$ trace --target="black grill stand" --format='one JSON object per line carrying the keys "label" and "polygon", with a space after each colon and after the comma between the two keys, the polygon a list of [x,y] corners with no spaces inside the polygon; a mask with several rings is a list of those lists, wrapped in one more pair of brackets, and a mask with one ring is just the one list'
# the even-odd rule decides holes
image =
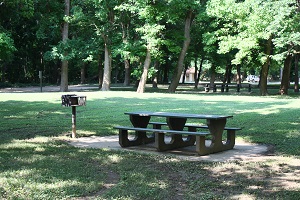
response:
{"label": "black grill stand", "polygon": [[62,98],[62,106],[69,107],[71,106],[72,108],[72,138],[76,138],[76,107],[79,106],[86,106],[86,96],[78,96],[74,94],[69,94],[71,95],[62,95],[61,100]]}

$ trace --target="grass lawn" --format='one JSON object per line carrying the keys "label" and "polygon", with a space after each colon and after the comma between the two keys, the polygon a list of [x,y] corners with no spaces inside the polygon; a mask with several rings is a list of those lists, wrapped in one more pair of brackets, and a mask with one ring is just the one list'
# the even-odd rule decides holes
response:
{"label": "grass lawn", "polygon": [[252,161],[214,162],[183,161],[171,156],[142,154],[138,153],[105,149],[93,149],[75,148],[64,141],[70,136],[71,128],[71,108],[62,107],[60,98],[63,93],[0,93],[0,199],[133,199],[293,199],[298,200],[300,196],[300,114],[299,96],[286,97],[276,96],[260,97],[240,94],[224,95],[219,93],[211,94],[188,94],[183,92],[179,94],[171,94],[154,92],[141,94],[130,91],[112,91],[108,92],[92,91],[89,92],[76,92],[76,94],[87,96],[87,107],[77,107],[77,133],[79,137],[85,137],[93,135],[104,136],[117,134],[117,130],[112,127],[116,125],[129,125],[129,116],[122,114],[127,111],[141,110],[234,115],[233,119],[228,119],[227,126],[241,127],[242,131],[237,132],[238,138],[249,142],[266,144],[274,146],[274,155],[265,160]]}

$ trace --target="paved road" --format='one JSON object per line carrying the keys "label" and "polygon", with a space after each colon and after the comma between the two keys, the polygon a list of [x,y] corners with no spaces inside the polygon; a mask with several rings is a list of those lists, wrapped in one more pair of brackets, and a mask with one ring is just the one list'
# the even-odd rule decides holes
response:
{"label": "paved road", "polygon": [[[32,93],[41,92],[41,88],[39,87],[31,86],[33,87],[29,87],[11,88],[0,88],[0,93],[27,93],[34,92]],[[84,91],[97,90],[99,86],[95,85],[69,85],[68,89],[72,92],[73,91]],[[44,86],[46,87],[42,87],[42,92],[59,92],[60,90],[60,86]]]}

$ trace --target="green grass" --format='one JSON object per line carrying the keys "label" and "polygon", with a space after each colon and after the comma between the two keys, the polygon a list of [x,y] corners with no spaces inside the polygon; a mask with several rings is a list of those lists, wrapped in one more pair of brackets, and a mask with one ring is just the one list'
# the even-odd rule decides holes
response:
{"label": "green grass", "polygon": [[[75,92],[87,96],[87,107],[77,107],[77,131],[79,138],[94,135],[102,136],[118,134],[113,125],[129,125],[129,118],[122,113],[129,111],[140,110],[233,115],[233,119],[228,120],[228,125],[243,128],[238,133],[238,138],[251,142],[274,145],[276,155],[264,161],[251,162],[245,161],[238,161],[222,163],[215,163],[183,161],[171,156],[142,154],[124,151],[116,151],[105,149],[86,149],[72,147],[65,142],[66,137],[70,137],[71,127],[71,107],[62,107],[60,98],[63,93],[0,93],[0,199],[69,199],[83,197],[101,199],[227,199],[239,197],[243,199],[299,199],[299,179],[295,179],[299,174],[299,163],[300,147],[299,143],[300,133],[299,96],[285,97],[277,96],[259,97],[241,93],[232,95],[218,93],[208,94],[182,90],[179,94],[170,94],[156,92],[141,94],[129,91],[94,92]],[[292,184],[285,188],[282,180]],[[192,123],[199,121],[188,121]]]}

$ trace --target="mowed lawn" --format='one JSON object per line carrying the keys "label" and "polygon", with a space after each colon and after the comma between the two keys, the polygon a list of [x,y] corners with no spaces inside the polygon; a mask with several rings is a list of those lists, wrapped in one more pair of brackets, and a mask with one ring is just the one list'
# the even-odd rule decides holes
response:
{"label": "mowed lawn", "polygon": [[[105,149],[93,149],[75,148],[64,141],[70,137],[71,127],[71,108],[61,106],[61,95],[66,93],[53,92],[49,93],[0,93],[0,199],[235,199],[300,199],[300,159],[300,101],[299,96],[288,97],[276,96],[261,97],[248,95],[197,94],[138,93],[127,91],[112,91],[108,92],[93,91],[74,93],[87,96],[87,106],[77,108],[77,131],[78,137],[101,136],[116,135],[118,131],[112,128],[116,125],[130,125],[128,116],[123,112],[140,110],[147,111],[160,111],[207,114],[222,114],[235,116],[227,121],[227,125],[242,128],[237,134],[237,139],[249,142],[267,144],[274,150],[268,159],[253,161],[212,162],[184,161],[170,155],[153,155]],[[198,121],[188,121],[192,123],[198,123]]]}

